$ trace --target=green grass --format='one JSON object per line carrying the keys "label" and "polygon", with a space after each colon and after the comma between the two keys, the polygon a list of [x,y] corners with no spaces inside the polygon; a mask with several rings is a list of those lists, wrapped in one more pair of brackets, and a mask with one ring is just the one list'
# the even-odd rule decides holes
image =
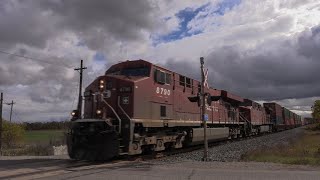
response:
{"label": "green grass", "polygon": [[26,131],[25,136],[25,143],[28,144],[46,144],[51,142],[49,141],[63,141],[64,135],[65,130],[34,130],[32,131]]}
{"label": "green grass", "polygon": [[320,131],[311,131],[310,128],[306,128],[303,135],[298,139],[288,145],[282,145],[267,149],[261,149],[250,152],[242,156],[242,159],[246,161],[270,162],[288,164],[292,164],[315,165],[320,165]]}

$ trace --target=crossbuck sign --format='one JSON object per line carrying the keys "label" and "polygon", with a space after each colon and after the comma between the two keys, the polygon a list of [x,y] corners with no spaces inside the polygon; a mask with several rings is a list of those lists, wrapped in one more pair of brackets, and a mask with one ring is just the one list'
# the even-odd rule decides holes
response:
{"label": "crossbuck sign", "polygon": [[204,79],[204,86],[208,88],[209,88],[208,81],[208,69],[203,69]]}

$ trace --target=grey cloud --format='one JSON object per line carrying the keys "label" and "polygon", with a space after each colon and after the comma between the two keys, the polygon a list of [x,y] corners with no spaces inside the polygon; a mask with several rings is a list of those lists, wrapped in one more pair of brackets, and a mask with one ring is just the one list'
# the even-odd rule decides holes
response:
{"label": "grey cloud", "polygon": [[294,99],[288,99],[277,101],[279,104],[284,105],[288,108],[292,110],[306,111],[310,111],[313,104],[315,100],[319,99],[319,97],[312,97],[308,98]]}
{"label": "grey cloud", "polygon": [[81,40],[92,49],[101,49],[104,44],[110,45],[118,41],[136,41],[143,38],[143,31],[153,31],[158,23],[154,23],[154,13],[157,9],[150,1],[138,0],[133,3],[129,0],[108,1],[92,0],[88,1],[78,0],[70,0],[66,1],[56,0],[48,0],[20,1],[16,0],[10,1],[5,0],[1,2],[0,21],[0,45],[5,48],[10,47],[19,43],[41,48],[45,47],[49,40],[59,36],[61,34],[69,31],[76,33]]}
{"label": "grey cloud", "polygon": [[[108,1],[90,0],[92,1],[72,0],[65,1],[57,0],[37,0],[33,1],[5,0],[0,2],[0,49],[8,52],[42,59],[47,61],[47,63],[41,63],[37,61],[29,60],[4,54],[0,54],[0,89],[6,93],[12,93],[13,98],[17,93],[21,93],[34,104],[47,106],[45,112],[50,112],[49,108],[56,112],[69,112],[65,108],[67,104],[71,104],[78,89],[77,85],[79,76],[71,69],[72,72],[70,76],[70,69],[62,63],[69,64],[75,62],[64,59],[66,54],[50,55],[46,55],[46,52],[51,50],[50,47],[54,47],[56,40],[69,33],[76,35],[76,40],[80,40],[81,44],[93,50],[103,50],[103,52],[111,52],[118,42],[138,42],[145,37],[148,32],[154,30],[159,24],[155,22],[154,12],[158,9],[148,1],[138,0],[133,3],[128,0]],[[92,67],[87,64],[88,68],[85,72],[84,82],[84,86],[90,83],[98,74],[93,71]],[[28,111],[33,113],[39,111],[33,106],[27,107]],[[82,58],[72,54],[72,58]],[[9,89],[17,89],[14,93]],[[49,104],[54,104],[54,110]],[[18,87],[19,83],[24,89]],[[25,112],[29,117],[31,113]],[[8,88],[8,92],[4,91]]]}
{"label": "grey cloud", "polygon": [[[57,63],[62,59],[56,57],[52,57],[51,61],[44,61],[40,64],[38,61],[34,61],[18,57],[5,55],[1,54],[0,57],[8,60],[1,62],[0,71],[0,85],[5,86],[9,86],[18,84],[25,85],[30,85],[35,84],[42,81],[47,81],[51,80],[64,81],[68,80],[66,74],[71,68],[66,67],[62,64]],[[21,51],[28,52],[26,50],[17,50]],[[44,59],[49,59],[49,57],[44,57]]]}
{"label": "grey cloud", "polygon": [[57,19],[51,18],[49,14],[45,14],[42,10],[38,8],[35,1],[5,1],[1,1],[0,22],[0,44],[2,49],[5,48],[10,47],[18,43],[26,44],[37,47],[44,47],[48,39],[49,38],[58,34],[55,25]]}
{"label": "grey cloud", "polygon": [[[243,97],[259,100],[278,100],[292,98],[303,98],[320,96],[320,86],[319,79],[317,75],[320,67],[320,27],[316,27],[301,33],[297,36],[290,39],[275,39],[264,42],[251,49],[245,49],[239,46],[224,46],[219,48],[213,49],[209,55],[205,59],[206,65],[209,69],[209,81],[212,86],[219,89],[225,89],[235,93]],[[181,64],[176,61],[170,61],[170,63],[165,64],[169,69],[181,71],[188,76],[199,79],[199,69],[195,68],[199,66],[199,61],[195,61],[191,64],[183,63],[180,59]]]}
{"label": "grey cloud", "polygon": [[298,40],[298,45],[297,49],[299,54],[308,58],[313,61],[320,61],[319,59],[320,55],[320,26],[318,27],[316,27],[312,28],[310,32],[305,32]]}

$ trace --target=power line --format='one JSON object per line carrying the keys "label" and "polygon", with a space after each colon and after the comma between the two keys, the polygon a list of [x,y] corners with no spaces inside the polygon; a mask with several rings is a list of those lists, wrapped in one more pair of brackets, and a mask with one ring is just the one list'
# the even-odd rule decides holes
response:
{"label": "power line", "polygon": [[17,112],[13,112],[17,120],[21,123],[23,123],[22,118],[21,120],[20,114],[19,116]]}
{"label": "power line", "polygon": [[13,53],[5,52],[7,51],[0,50],[0,54],[1,53],[9,55],[18,57],[27,59],[37,61],[42,63],[46,63],[52,65],[54,65],[62,67],[72,68],[74,68],[62,62],[59,62],[63,64],[62,65],[60,64],[55,64],[50,61],[45,60],[41,59],[34,58],[21,55]]}

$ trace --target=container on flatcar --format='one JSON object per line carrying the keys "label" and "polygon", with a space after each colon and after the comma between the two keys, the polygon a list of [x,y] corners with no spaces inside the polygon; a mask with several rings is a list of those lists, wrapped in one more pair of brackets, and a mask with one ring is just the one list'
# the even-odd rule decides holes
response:
{"label": "container on flatcar", "polygon": [[295,123],[294,122],[294,114],[291,110],[290,113],[290,126],[289,127],[290,129],[293,128]]}
{"label": "container on flatcar", "polygon": [[283,113],[284,124],[285,124],[287,130],[291,125],[291,115],[290,110],[286,109],[288,108],[283,107],[282,109]]}

